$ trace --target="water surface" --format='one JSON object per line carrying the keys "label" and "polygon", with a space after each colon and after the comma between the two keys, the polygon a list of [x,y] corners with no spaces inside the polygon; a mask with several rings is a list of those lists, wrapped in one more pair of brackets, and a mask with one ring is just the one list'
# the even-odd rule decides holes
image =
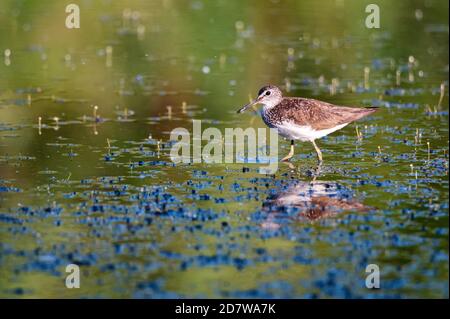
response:
{"label": "water surface", "polygon": [[[381,29],[369,29],[364,27],[365,5],[360,1],[260,1],[245,5],[240,1],[81,1],[81,29],[66,30],[64,6],[60,1],[4,1],[0,5],[0,128],[0,297],[172,298],[177,297],[361,298],[448,298],[448,202],[448,3],[444,1],[380,1]],[[314,148],[308,143],[298,143],[292,168],[282,163],[275,175],[258,174],[258,164],[173,164],[169,157],[171,129],[182,127],[192,130],[192,119],[201,119],[204,128],[265,127],[256,113],[236,114],[237,110],[267,82],[281,86],[286,95],[310,97],[341,105],[380,106],[381,111],[319,141],[325,162],[318,172]],[[72,263],[81,266],[81,289],[65,288],[65,266]],[[381,272],[381,290],[366,289],[366,265],[377,264]],[[280,140],[279,155],[288,154],[289,143]],[[440,102],[441,84],[445,92]]]}

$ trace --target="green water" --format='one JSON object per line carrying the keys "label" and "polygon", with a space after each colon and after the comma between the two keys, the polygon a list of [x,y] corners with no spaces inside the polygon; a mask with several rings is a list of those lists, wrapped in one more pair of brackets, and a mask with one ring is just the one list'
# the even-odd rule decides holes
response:
{"label": "green water", "polygon": [[[9,298],[94,297],[156,298],[176,297],[389,298],[448,297],[448,158],[449,142],[448,119],[448,1],[378,1],[381,17],[380,29],[365,28],[365,1],[146,1],[80,1],[81,28],[66,29],[65,3],[58,1],[1,1],[0,10],[0,296]],[[325,161],[318,173],[314,149],[309,143],[297,143],[293,169],[281,162],[275,175],[258,174],[258,164],[173,164],[170,159],[169,132],[180,126],[192,131],[192,119],[202,119],[203,128],[266,127],[256,113],[235,114],[267,82],[281,87],[286,95],[308,97],[348,106],[379,106],[382,110],[319,141]],[[65,266],[71,262],[81,265],[81,288],[65,288]],[[365,266],[379,264],[382,288],[375,290],[365,288]],[[290,144],[280,139],[279,154],[286,155]],[[292,194],[282,206],[272,198]],[[318,219],[307,215],[320,206]],[[311,208],[311,198],[320,202]]]}

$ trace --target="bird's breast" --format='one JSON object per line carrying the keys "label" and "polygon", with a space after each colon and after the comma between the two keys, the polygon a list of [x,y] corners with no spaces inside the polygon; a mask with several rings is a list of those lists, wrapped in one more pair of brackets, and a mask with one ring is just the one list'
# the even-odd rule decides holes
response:
{"label": "bird's breast", "polygon": [[277,123],[279,122],[277,117],[275,113],[270,111],[272,109],[264,105],[263,110],[262,108],[261,116],[263,121],[268,127],[272,128],[276,128]]}

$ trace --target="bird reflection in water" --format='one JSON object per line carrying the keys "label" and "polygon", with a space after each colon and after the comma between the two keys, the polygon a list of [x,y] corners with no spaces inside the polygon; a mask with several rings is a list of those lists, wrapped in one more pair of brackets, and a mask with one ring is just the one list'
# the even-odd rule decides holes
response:
{"label": "bird reflection in water", "polygon": [[262,226],[265,228],[278,228],[285,219],[312,222],[331,217],[345,211],[355,211],[362,212],[369,211],[371,208],[363,204],[352,199],[352,191],[335,182],[318,181],[314,179],[313,181],[307,181],[292,180],[288,185],[275,195],[269,196],[263,204],[263,211],[268,215]]}

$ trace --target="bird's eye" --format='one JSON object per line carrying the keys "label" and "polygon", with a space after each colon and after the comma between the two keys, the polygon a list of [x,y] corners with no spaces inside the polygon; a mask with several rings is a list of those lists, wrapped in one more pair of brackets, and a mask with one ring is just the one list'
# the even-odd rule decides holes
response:
{"label": "bird's eye", "polygon": [[270,91],[266,91],[265,95],[267,95],[267,96],[271,94],[271,92]]}

